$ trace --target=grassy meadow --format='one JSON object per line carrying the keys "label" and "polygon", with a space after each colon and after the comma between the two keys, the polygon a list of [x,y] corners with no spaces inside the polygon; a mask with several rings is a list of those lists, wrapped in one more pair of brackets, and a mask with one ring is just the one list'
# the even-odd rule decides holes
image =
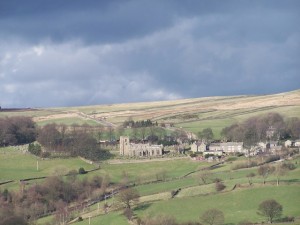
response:
{"label": "grassy meadow", "polygon": [[254,222],[261,222],[265,219],[258,215],[257,212],[258,205],[264,200],[273,198],[281,204],[283,205],[283,214],[286,215],[300,216],[300,209],[298,208],[300,201],[300,190],[299,186],[289,186],[281,186],[277,187],[273,186],[259,187],[258,188],[254,187],[249,189],[238,189],[234,191],[215,194],[203,195],[188,197],[170,199],[166,201],[162,201],[148,204],[145,210],[136,210],[135,212],[142,217],[147,215],[154,216],[159,214],[174,215],[179,222],[194,221],[199,221],[199,216],[206,210],[210,208],[216,208],[222,210],[225,216],[225,224],[235,224],[245,219]]}
{"label": "grassy meadow", "polygon": [[[225,215],[225,224],[236,224],[241,221],[246,219],[252,222],[262,222],[267,220],[257,214],[258,205],[264,200],[272,198],[283,205],[283,216],[294,216],[297,220],[300,219],[300,211],[299,207],[300,199],[300,168],[298,165],[299,157],[291,161],[297,166],[294,170],[288,172],[281,180],[280,185],[276,187],[276,177],[274,174],[268,177],[266,185],[263,185],[262,179],[257,173],[258,167],[235,170],[230,170],[234,164],[243,162],[245,159],[241,157],[232,162],[227,162],[223,165],[209,171],[211,175],[207,184],[203,184],[198,177],[201,171],[193,173],[180,179],[174,179],[163,182],[140,185],[135,186],[141,196],[139,202],[134,208],[134,214],[142,218],[158,216],[163,214],[175,216],[178,222],[199,221],[199,216],[206,210],[210,208],[217,208],[222,210]],[[113,221],[123,221],[119,224],[126,224],[125,217],[116,212],[111,212],[107,215],[101,215],[91,219],[100,223],[105,221],[111,214],[111,218],[106,224],[114,224]],[[183,164],[180,171],[173,175],[180,176],[188,171],[189,169],[193,171],[207,166],[207,164],[202,162],[189,162],[194,166],[190,167]],[[222,179],[226,187],[224,191],[220,192],[216,192],[213,180],[216,178]],[[257,175],[253,178],[253,185],[249,185],[246,175],[253,172]],[[172,161],[167,161],[163,164],[171,168],[180,166]],[[149,167],[160,167],[161,162],[147,162]],[[171,192],[180,188],[181,190],[175,198],[171,198]],[[108,169],[119,165],[107,165],[106,170],[111,172],[110,175],[113,176],[113,170]],[[74,224],[88,224],[88,220],[87,220]],[[126,164],[118,168],[126,169]],[[236,189],[232,190],[235,185],[238,185]],[[113,200],[108,204],[115,204]],[[134,169],[137,164],[132,164]],[[140,167],[144,169],[148,167]],[[185,160],[181,160],[181,163]]]}
{"label": "grassy meadow", "polygon": [[[78,158],[70,158],[62,159],[64,158],[47,159],[43,160],[32,155],[28,153],[23,152],[26,146],[22,146],[18,147],[12,147],[0,148],[0,181],[13,180],[18,180],[27,178],[36,177],[55,175],[61,175],[65,174],[71,170],[76,170],[77,172],[80,167],[84,167],[86,170],[95,168],[95,166],[87,163]],[[38,162],[38,170],[37,170],[37,160]]]}
{"label": "grassy meadow", "polygon": [[[140,194],[140,201],[134,208],[134,213],[141,218],[150,217],[162,214],[174,215],[178,222],[195,221],[199,221],[199,217],[207,208],[216,208],[220,209],[225,213],[225,224],[236,224],[242,220],[247,219],[253,222],[260,222],[265,221],[263,217],[257,215],[257,209],[260,202],[269,198],[273,198],[283,205],[283,216],[294,216],[300,219],[300,212],[299,208],[300,198],[300,166],[299,168],[300,157],[296,158],[291,161],[296,164],[296,169],[289,171],[283,178],[282,176],[280,186],[276,186],[276,175],[270,175],[265,186],[262,183],[262,178],[257,173],[258,167],[235,170],[231,170],[235,165],[239,163],[245,162],[246,158],[242,157],[236,157],[231,160],[213,169],[209,170],[211,174],[207,184],[203,184],[199,177],[202,168],[212,165],[212,163],[197,161],[193,161],[187,158],[169,160],[165,161],[154,161],[148,160],[128,163],[125,161],[120,160],[121,164],[110,164],[109,161],[101,164],[99,170],[80,176],[88,178],[95,175],[108,175],[113,183],[122,182],[125,172],[130,182],[136,182],[136,188]],[[0,174],[1,180],[18,179],[34,176],[41,176],[57,174],[81,167],[91,169],[95,167],[77,158],[44,160],[40,164],[40,170],[36,172],[36,157],[29,154],[24,154],[21,149],[14,147],[0,149]],[[92,215],[91,224],[130,224],[127,220],[121,213],[121,211],[111,211],[106,215],[95,214],[97,206],[95,205],[90,207],[91,213],[82,214],[84,221],[75,223],[76,224],[88,224],[88,215]],[[225,190],[219,193],[215,189],[215,185],[212,181],[216,178],[222,179],[226,186]],[[156,175],[164,173],[166,180],[162,182],[144,184],[140,185],[139,182],[154,181],[157,179]],[[256,174],[253,179],[253,185],[249,186],[246,175],[252,172]],[[39,225],[43,225],[52,220],[51,216],[37,220]],[[16,184],[1,185],[1,189],[6,188],[17,188]],[[171,192],[180,188],[181,190],[175,198],[171,198]],[[116,200],[109,199],[109,204],[116,204]],[[236,184],[240,185],[234,190],[232,190]]]}
{"label": "grassy meadow", "polygon": [[[185,159],[177,159],[165,161],[154,161],[148,160],[144,162],[132,163],[110,164],[102,164],[99,173],[104,174],[108,174],[113,182],[117,182],[121,180],[125,172],[129,176],[129,181],[136,182],[141,181],[143,182],[157,180],[156,175],[164,173],[166,179],[170,179],[179,177],[183,176],[191,171],[195,170],[199,167],[199,163],[195,162],[191,162],[189,159],[183,158]],[[204,167],[210,164],[208,163],[202,163],[201,166]]]}

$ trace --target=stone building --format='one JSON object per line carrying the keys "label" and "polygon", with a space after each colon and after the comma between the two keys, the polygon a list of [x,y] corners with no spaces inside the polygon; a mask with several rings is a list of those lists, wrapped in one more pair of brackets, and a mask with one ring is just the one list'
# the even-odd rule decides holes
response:
{"label": "stone building", "polygon": [[207,150],[207,145],[203,142],[194,142],[191,146],[191,151],[195,153],[198,152],[203,152]]}
{"label": "stone building", "polygon": [[224,142],[220,143],[213,143],[209,145],[209,151],[221,151],[227,154],[230,153],[242,153],[243,151],[243,142]]}
{"label": "stone building", "polygon": [[141,157],[160,156],[162,155],[163,151],[163,145],[150,145],[149,143],[147,144],[140,144],[130,143],[130,141],[129,137],[125,136],[121,136],[120,139],[120,155],[123,156],[128,156],[135,157],[133,156]]}
{"label": "stone building", "polygon": [[223,152],[228,153],[242,153],[243,151],[243,142],[228,142],[224,143],[221,143],[221,147]]}

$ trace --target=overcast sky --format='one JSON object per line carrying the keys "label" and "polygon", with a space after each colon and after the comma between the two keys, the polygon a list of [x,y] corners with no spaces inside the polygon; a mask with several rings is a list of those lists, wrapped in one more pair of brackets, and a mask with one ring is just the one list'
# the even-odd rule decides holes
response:
{"label": "overcast sky", "polygon": [[83,0],[1,0],[0,5],[0,106],[5,107],[39,107],[70,106],[164,100],[209,96],[252,94],[268,94],[300,89],[300,0],[264,0],[183,0]]}

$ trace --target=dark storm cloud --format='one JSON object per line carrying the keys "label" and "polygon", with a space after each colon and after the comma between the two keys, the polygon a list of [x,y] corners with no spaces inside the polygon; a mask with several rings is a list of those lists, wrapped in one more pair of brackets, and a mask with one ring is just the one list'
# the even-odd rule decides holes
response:
{"label": "dark storm cloud", "polygon": [[138,101],[158,100],[217,95],[256,94],[275,93],[300,88],[299,64],[300,40],[300,1],[174,1],[119,0],[113,1],[48,1],[32,0],[24,2],[12,1],[0,1],[0,105],[11,106],[63,106]]}
{"label": "dark storm cloud", "polygon": [[165,6],[165,4],[158,1],[76,1],[27,1],[26,4],[22,4],[18,1],[9,2],[0,6],[2,8],[1,25],[4,29],[2,36],[8,38],[11,36],[21,36],[29,41],[40,41],[44,39],[61,42],[71,39],[80,39],[88,43],[111,42],[123,41],[129,38],[138,37],[162,28],[169,25],[172,21],[172,16]]}

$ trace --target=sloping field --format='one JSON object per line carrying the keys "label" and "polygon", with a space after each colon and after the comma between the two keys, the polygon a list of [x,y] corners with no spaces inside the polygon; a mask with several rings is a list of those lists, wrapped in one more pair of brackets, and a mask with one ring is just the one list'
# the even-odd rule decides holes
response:
{"label": "sloping field", "polygon": [[[48,159],[42,160],[28,153],[23,153],[21,147],[9,147],[5,148],[0,148],[0,182],[11,180],[18,180],[28,178],[47,176],[54,175],[61,175],[65,174],[71,170],[76,170],[77,172],[80,167],[83,167],[87,170],[96,168],[94,166],[87,163],[78,158],[56,159]],[[37,161],[38,159],[39,170],[37,170]],[[24,146],[23,149],[27,149]]]}
{"label": "sloping field", "polygon": [[252,96],[231,96],[209,97],[168,101],[119,104],[108,105],[90,106],[62,108],[44,109],[39,109],[13,112],[0,112],[0,117],[6,116],[23,115],[32,116],[39,125],[43,125],[53,122],[70,124],[74,123],[96,125],[101,124],[105,126],[110,125],[119,125],[129,118],[136,120],[150,119],[154,121],[168,123],[174,123],[176,127],[181,127],[191,131],[196,132],[204,128],[211,127],[215,131],[217,137],[222,128],[235,122],[244,120],[252,116],[272,112],[277,112],[287,117],[291,117],[295,116],[300,117],[300,90],[290,92],[270,95]]}
{"label": "sloping field", "polygon": [[[216,208],[222,210],[225,215],[225,220],[226,224],[236,224],[244,219],[253,222],[262,222],[267,220],[257,214],[258,205],[263,201],[267,199],[274,199],[283,205],[283,215],[287,216],[288,215],[298,217],[299,215],[299,208],[298,208],[300,191],[299,186],[283,185],[278,187],[274,186],[270,186],[248,189],[240,189],[230,192],[225,192],[220,194],[202,195],[192,197],[180,198],[176,198],[165,201],[161,201],[151,205],[145,210],[141,211],[137,210],[136,213],[142,217],[147,215],[154,216],[159,214],[174,215],[178,221],[184,222],[185,221],[198,221],[201,214],[206,210],[212,208]],[[184,207],[178,207],[178,205],[182,206]]]}

